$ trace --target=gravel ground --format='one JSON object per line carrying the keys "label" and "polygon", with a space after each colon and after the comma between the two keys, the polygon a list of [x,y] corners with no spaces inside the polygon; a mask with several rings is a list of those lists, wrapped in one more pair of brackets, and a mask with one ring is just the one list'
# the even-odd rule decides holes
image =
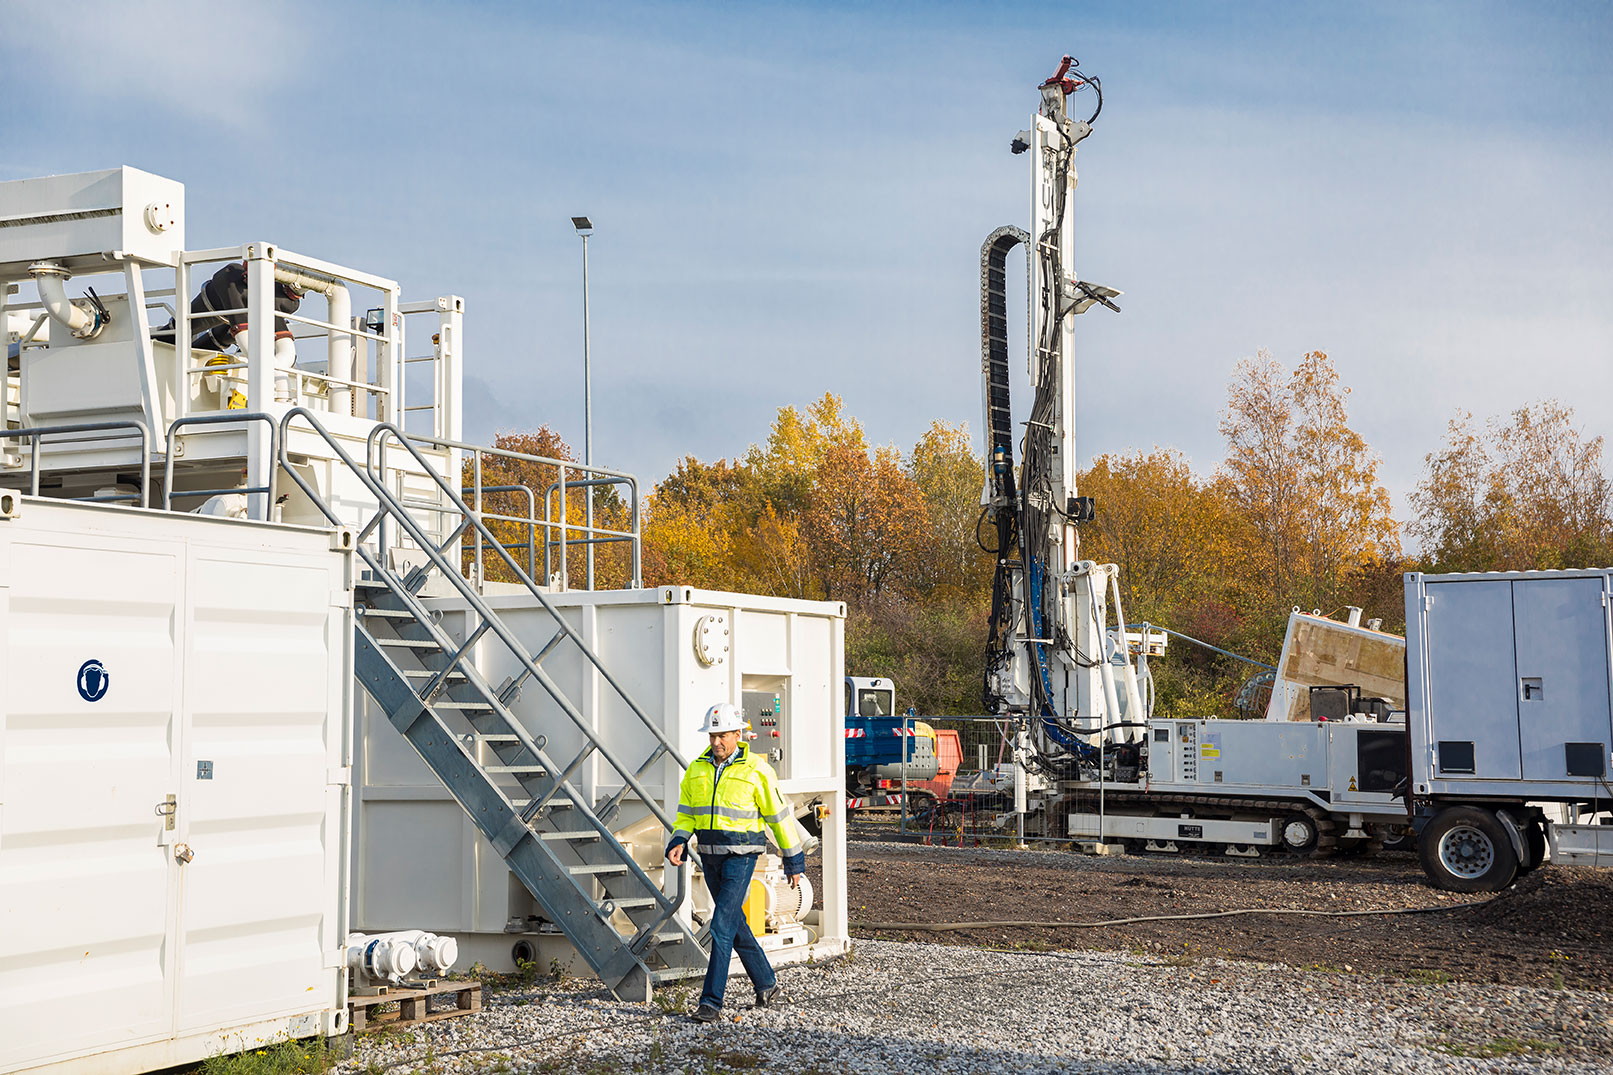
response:
{"label": "gravel ground", "polygon": [[732,982],[726,1020],[711,1026],[693,1024],[684,1015],[697,991],[689,986],[662,991],[653,1005],[617,1003],[589,980],[543,982],[489,995],[484,1013],[361,1036],[346,1073],[421,1072],[444,1075],[537,1071],[575,1073],[764,1070],[790,1075],[1012,1072],[1260,1072],[1569,1072],[1605,1075],[1613,1064],[1613,1016],[1604,993],[1463,983],[1419,984],[1375,975],[1117,951],[1016,952],[908,942],[861,941],[851,959],[779,970],[788,995],[775,1009],[755,1010],[744,977]]}
{"label": "gravel ground", "polygon": [[[1433,979],[1511,985],[1613,990],[1613,870],[1552,866],[1532,872],[1502,894],[1470,896],[1438,891],[1427,885],[1413,853],[1396,853],[1316,860],[1288,857],[1247,859],[1217,855],[1144,855],[1109,858],[1051,850],[1024,851],[935,847],[858,841],[849,846],[848,887],[854,937],[1012,948],[1087,948],[1284,963],[1303,969],[1351,964],[1357,971],[1420,981]],[[1338,918],[1268,914],[1222,918],[1137,922],[1102,929],[993,928],[946,932],[857,928],[855,923],[1023,920],[1085,921],[1211,913],[1241,908],[1346,911],[1422,908],[1433,913]]]}

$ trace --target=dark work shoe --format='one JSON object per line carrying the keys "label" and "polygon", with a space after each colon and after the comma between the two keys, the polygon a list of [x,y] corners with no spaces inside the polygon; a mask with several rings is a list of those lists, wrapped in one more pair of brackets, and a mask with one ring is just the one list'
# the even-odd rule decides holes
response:
{"label": "dark work shoe", "polygon": [[693,1021],[703,1023],[710,1023],[718,1021],[720,1017],[720,1009],[702,1003],[691,1017]]}
{"label": "dark work shoe", "polygon": [[756,998],[756,1005],[763,1008],[770,1007],[780,998],[783,992],[783,984],[776,981],[774,985],[768,989],[759,991]]}

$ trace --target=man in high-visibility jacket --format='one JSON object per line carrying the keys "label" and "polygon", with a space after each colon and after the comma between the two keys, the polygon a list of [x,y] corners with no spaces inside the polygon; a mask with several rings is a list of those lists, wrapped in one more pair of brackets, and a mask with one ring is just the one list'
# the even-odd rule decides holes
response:
{"label": "man in high-visibility jacket", "polygon": [[740,741],[745,722],[739,708],[724,702],[708,709],[701,731],[710,735],[710,749],[691,762],[682,781],[674,833],[665,855],[674,866],[682,865],[692,838],[697,846],[705,882],[714,903],[710,925],[711,955],[695,1020],[708,1023],[719,1019],[732,956],[736,951],[756,991],[757,1005],[764,1007],[776,1001],[783,991],[765,954],[753,935],[742,909],[759,855],[766,850],[766,833],[770,831],[784,858],[784,869],[792,886],[798,886],[804,869],[804,853],[794,825],[793,810],[776,787],[777,776],[764,759],[754,754]]}

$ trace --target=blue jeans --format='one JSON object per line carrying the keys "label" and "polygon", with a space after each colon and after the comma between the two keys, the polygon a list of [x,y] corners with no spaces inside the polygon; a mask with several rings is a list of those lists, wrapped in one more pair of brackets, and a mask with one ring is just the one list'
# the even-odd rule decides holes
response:
{"label": "blue jeans", "polygon": [[752,875],[758,858],[756,854],[726,855],[706,854],[701,858],[705,883],[712,896],[714,909],[710,924],[711,954],[700,999],[700,1005],[721,1008],[728,977],[731,958],[736,950],[747,974],[759,994],[775,985],[776,977],[763,950],[757,942],[743,913],[743,904],[749,892]]}

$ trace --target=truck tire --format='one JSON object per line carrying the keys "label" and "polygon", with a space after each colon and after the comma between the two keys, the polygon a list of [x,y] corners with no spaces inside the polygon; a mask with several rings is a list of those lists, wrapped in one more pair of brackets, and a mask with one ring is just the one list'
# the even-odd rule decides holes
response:
{"label": "truck tire", "polygon": [[1471,806],[1451,806],[1438,812],[1419,835],[1418,854],[1425,873],[1434,887],[1464,893],[1501,891],[1515,881],[1519,868],[1518,857],[1503,826],[1491,811]]}

